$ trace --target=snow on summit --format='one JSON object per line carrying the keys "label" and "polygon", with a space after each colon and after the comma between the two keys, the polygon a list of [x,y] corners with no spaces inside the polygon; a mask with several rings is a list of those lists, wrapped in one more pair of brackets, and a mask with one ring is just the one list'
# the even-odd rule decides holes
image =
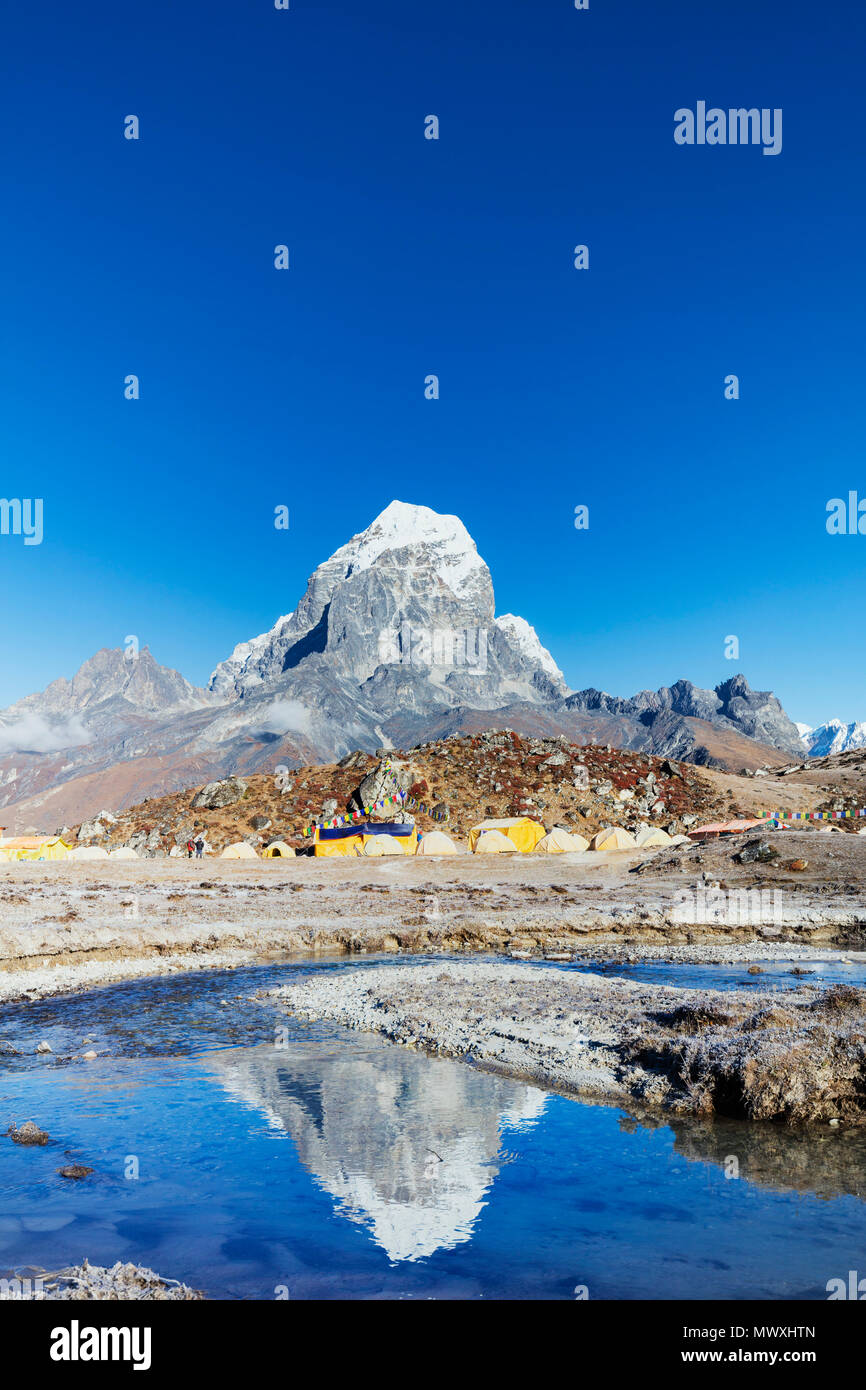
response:
{"label": "snow on summit", "polygon": [[477,573],[487,568],[466,528],[457,516],[440,514],[423,505],[410,504],[394,500],[374,520],[367,529],[354,537],[334,553],[328,564],[346,561],[346,577],[373,564],[384,554],[414,547],[424,547],[435,559],[438,573],[458,599]]}
{"label": "snow on summit", "polygon": [[527,658],[532,663],[537,665],[555,679],[565,683],[564,675],[549,652],[542,644],[534,628],[522,617],[511,614],[505,614],[495,619],[495,624]]}

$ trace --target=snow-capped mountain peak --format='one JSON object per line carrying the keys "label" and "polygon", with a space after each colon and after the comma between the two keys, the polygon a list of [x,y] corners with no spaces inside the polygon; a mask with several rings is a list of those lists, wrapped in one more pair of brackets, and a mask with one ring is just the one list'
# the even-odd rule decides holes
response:
{"label": "snow-capped mountain peak", "polygon": [[555,679],[564,683],[564,676],[550,653],[542,644],[534,628],[522,617],[511,614],[504,614],[495,619],[496,626],[501,630],[531,663],[537,665]]}
{"label": "snow-capped mountain peak", "polygon": [[834,717],[813,729],[798,724],[804,746],[808,754],[813,757],[822,757],[866,746],[866,721],[845,723]]}
{"label": "snow-capped mountain peak", "polygon": [[345,578],[369,568],[387,554],[421,546],[433,558],[438,573],[458,599],[465,594],[480,571],[486,572],[487,568],[477,551],[475,543],[458,516],[440,514],[427,507],[393,500],[364,531],[358,534],[333,554],[327,565],[346,564]]}

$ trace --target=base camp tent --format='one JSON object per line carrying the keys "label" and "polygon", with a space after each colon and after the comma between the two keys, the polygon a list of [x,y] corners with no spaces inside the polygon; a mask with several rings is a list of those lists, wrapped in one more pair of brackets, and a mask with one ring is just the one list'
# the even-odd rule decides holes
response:
{"label": "base camp tent", "polygon": [[276,841],[271,843],[264,849],[262,857],[266,858],[281,857],[295,857],[295,850],[284,842],[280,841]]}
{"label": "base camp tent", "polygon": [[605,852],[635,847],[635,839],[630,833],[620,827],[608,827],[597,832],[590,841],[590,849]]}
{"label": "base camp tent", "polygon": [[641,824],[635,836],[635,842],[638,847],[643,848],[658,847],[670,845],[672,839],[663,829]]}
{"label": "base camp tent", "polygon": [[488,832],[497,831],[503,834],[512,842],[511,847],[522,852],[532,852],[545,833],[544,827],[537,821],[524,817],[493,820],[485,820],[471,829],[469,833],[469,847],[474,853],[479,837]]}
{"label": "base camp tent", "polygon": [[743,831],[763,826],[766,828],[766,820],[752,818],[733,820],[728,822],[712,823],[692,828],[688,833],[688,837],[693,840],[715,839],[724,836],[737,834]]}
{"label": "base camp tent", "polygon": [[98,846],[81,846],[75,848],[70,851],[69,858],[78,861],[100,860],[109,858],[109,853],[104,847]]}
{"label": "base camp tent", "polygon": [[70,853],[70,847],[61,837],[37,836],[18,836],[0,841],[0,859],[8,861],[29,861],[66,859]]}
{"label": "base camp tent", "polygon": [[404,851],[401,847],[401,843],[396,837],[381,835],[372,835],[363,837],[362,855],[370,857],[379,857],[392,855],[403,856]]}
{"label": "base camp tent", "polygon": [[219,857],[225,859],[258,859],[258,854],[252,846],[245,842],[239,842],[229,845],[224,849]]}
{"label": "base camp tent", "polygon": [[421,837],[417,850],[417,854],[426,856],[441,855],[451,855],[459,852],[456,846],[450,837],[442,831],[432,830]]}
{"label": "base camp tent", "polygon": [[517,847],[500,829],[486,830],[477,837],[472,852],[481,854],[507,852],[517,852]]}
{"label": "base camp tent", "polygon": [[136,860],[140,857],[134,849],[124,846],[119,847],[111,850],[109,854],[109,859],[126,860]]}
{"label": "base camp tent", "polygon": [[588,849],[588,842],[583,836],[573,835],[560,827],[555,827],[542,838],[535,847],[537,851],[552,853],[582,852]]}
{"label": "base camp tent", "polygon": [[[315,857],[348,856],[365,855],[365,843],[374,836],[386,836],[397,844],[401,853],[413,855],[416,851],[418,836],[414,822],[359,822],[353,825],[341,827],[315,827],[314,852]],[[393,848],[381,853],[394,853]]]}

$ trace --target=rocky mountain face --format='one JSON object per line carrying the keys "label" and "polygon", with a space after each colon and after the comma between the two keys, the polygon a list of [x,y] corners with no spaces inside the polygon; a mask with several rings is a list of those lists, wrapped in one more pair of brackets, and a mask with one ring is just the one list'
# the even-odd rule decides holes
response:
{"label": "rocky mountain face", "polygon": [[0,712],[0,808],[8,824],[55,826],[227,775],[338,759],[354,748],[371,750],[497,727],[537,736],[566,735],[578,742],[605,744],[738,769],[802,750],[798,732],[772,694],[752,691],[741,675],[707,692],[686,681],[624,700],[592,689],[571,694],[558,667],[526,619],[512,614],[496,616],[491,574],[460,519],[396,501],[315,570],[298,605],[268,631],[239,645],[215,670],[205,691],[157,663],[146,648],[134,658],[121,651],[100,651],[73,676]]}
{"label": "rocky mountain face", "polygon": [[700,689],[684,678],[655,692],[643,690],[629,699],[612,697],[596,690],[582,691],[570,696],[564,703],[567,709],[583,713],[604,712],[642,724],[652,734],[655,751],[676,755],[683,731],[679,721],[669,719],[670,715],[699,720],[734,732],[768,746],[796,755],[802,752],[799,729],[788,717],[777,698],[770,692],[753,691],[743,675],[739,674],[710,690]]}

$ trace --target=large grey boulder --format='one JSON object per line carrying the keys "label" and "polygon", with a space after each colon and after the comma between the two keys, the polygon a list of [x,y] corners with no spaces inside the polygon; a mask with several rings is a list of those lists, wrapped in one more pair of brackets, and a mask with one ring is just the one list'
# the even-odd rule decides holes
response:
{"label": "large grey boulder", "polygon": [[87,843],[105,836],[108,832],[108,828],[98,819],[88,822],[84,822],[79,829],[77,837],[78,841],[82,843]]}
{"label": "large grey boulder", "polygon": [[353,809],[362,809],[385,797],[399,793],[407,793],[416,778],[417,771],[409,763],[383,761],[365,777],[350,798],[349,806]]}
{"label": "large grey boulder", "polygon": [[243,798],[248,788],[248,783],[239,778],[232,777],[224,780],[208,783],[196,794],[191,804],[193,809],[219,809],[234,804]]}

